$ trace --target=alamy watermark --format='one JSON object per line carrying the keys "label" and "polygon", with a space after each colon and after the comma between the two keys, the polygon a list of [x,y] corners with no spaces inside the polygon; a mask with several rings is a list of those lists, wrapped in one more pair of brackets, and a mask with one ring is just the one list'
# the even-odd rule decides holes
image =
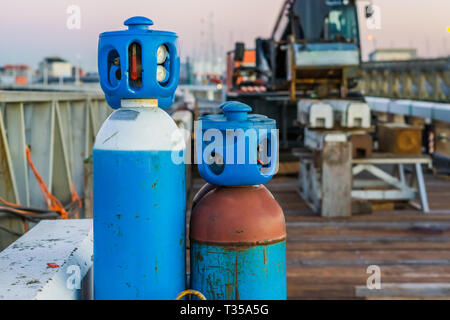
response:
{"label": "alamy watermark", "polygon": [[370,30],[380,30],[381,28],[381,9],[379,6],[375,5],[371,5],[371,6],[366,7],[366,16],[368,16],[366,21],[367,27]]}
{"label": "alamy watermark", "polygon": [[80,290],[81,288],[81,270],[79,266],[77,265],[71,265],[67,267],[66,272],[68,276],[66,280],[66,285],[67,289],[72,290]]}
{"label": "alamy watermark", "polygon": [[81,29],[81,8],[77,5],[69,5],[66,10],[66,13],[69,15],[66,21],[66,27],[70,30],[77,30]]}
{"label": "alamy watermark", "polygon": [[[203,130],[201,120],[195,123],[196,128],[195,132],[201,133],[195,137],[195,150],[194,155],[190,154],[191,147],[186,145],[186,153],[176,150],[172,151],[172,159],[173,163],[178,164],[184,163],[188,164],[227,165],[247,165],[258,164],[265,168],[273,168],[277,167],[278,158],[277,153],[278,129],[252,128],[247,128],[225,129],[221,130],[213,128]],[[172,144],[175,145],[181,140],[190,141],[190,132],[184,129],[172,131]]]}
{"label": "alamy watermark", "polygon": [[377,265],[371,265],[367,267],[366,273],[371,274],[368,278],[366,282],[366,285],[369,290],[375,290],[373,289],[380,290],[381,288],[381,268]]}

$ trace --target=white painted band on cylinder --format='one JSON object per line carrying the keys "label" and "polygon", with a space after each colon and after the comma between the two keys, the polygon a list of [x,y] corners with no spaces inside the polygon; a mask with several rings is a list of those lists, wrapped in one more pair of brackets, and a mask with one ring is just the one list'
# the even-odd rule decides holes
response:
{"label": "white painted band on cylinder", "polygon": [[103,124],[97,135],[94,145],[94,149],[101,150],[132,151],[179,151],[185,149],[185,143],[184,136],[174,121],[167,112],[160,108],[127,108],[123,107],[115,110]]}
{"label": "white painted band on cylinder", "polygon": [[148,107],[158,107],[158,99],[151,98],[149,99],[122,99],[121,102],[121,107],[131,108]]}

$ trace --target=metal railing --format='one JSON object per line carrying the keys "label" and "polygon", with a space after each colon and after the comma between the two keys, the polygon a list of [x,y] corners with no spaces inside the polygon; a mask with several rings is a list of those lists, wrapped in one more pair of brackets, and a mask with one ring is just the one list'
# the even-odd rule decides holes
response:
{"label": "metal railing", "polygon": [[431,59],[424,59],[401,61],[379,61],[362,63],[362,80],[360,84],[360,89],[367,96],[381,97],[399,99],[404,99],[439,102],[450,102],[450,56],[449,58]]}
{"label": "metal railing", "polygon": [[[78,194],[81,198],[84,193],[84,161],[91,156],[93,144],[97,133],[102,123],[112,111],[108,106],[102,93],[65,92],[7,91],[0,91],[0,196],[7,201],[20,204],[27,207],[46,208],[46,204],[38,183],[27,161],[26,154],[26,147],[30,149],[31,159],[48,188],[63,204],[70,203],[72,195],[72,184]],[[15,236],[24,232],[24,226],[21,220],[12,216],[0,213],[0,229],[2,234],[7,229],[10,235]],[[8,237],[0,237],[0,244],[12,242]]]}

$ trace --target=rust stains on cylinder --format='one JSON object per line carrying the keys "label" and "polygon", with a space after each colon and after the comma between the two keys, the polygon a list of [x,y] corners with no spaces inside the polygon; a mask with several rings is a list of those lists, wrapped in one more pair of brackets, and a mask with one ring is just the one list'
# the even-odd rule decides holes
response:
{"label": "rust stains on cylinder", "polygon": [[282,209],[267,188],[263,185],[239,187],[228,187],[205,185],[196,196],[195,205],[192,211],[190,226],[190,238],[195,241],[208,243],[241,245],[271,243],[284,240],[286,236],[286,230],[285,221]]}

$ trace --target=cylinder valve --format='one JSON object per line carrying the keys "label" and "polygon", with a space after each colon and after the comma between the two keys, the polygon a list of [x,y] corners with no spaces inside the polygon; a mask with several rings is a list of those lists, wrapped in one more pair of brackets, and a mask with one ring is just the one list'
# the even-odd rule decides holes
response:
{"label": "cylinder valve", "polygon": [[159,107],[165,109],[173,103],[175,91],[179,80],[180,61],[177,36],[174,32],[152,30],[148,27],[153,26],[153,21],[147,18],[138,16],[130,18],[124,22],[128,30],[105,32],[100,35],[98,58],[98,66],[101,86],[111,107],[115,109],[120,108],[122,99],[157,99]]}
{"label": "cylinder valve", "polygon": [[198,168],[201,175],[207,182],[218,185],[253,185],[265,183],[271,179],[275,172],[278,158],[278,143],[276,125],[275,121],[263,115],[251,114],[252,108],[245,104],[235,101],[223,103],[220,108],[224,113],[217,115],[208,115],[200,118],[197,128],[197,152]]}

